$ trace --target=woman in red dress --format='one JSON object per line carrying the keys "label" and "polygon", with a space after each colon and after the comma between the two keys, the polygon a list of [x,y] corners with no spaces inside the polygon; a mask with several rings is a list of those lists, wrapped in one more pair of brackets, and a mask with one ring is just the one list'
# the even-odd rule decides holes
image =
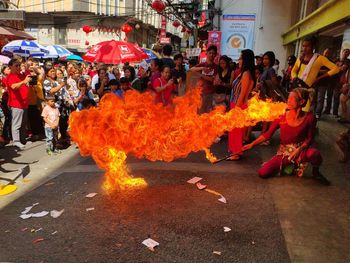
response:
{"label": "woman in red dress", "polygon": [[302,111],[308,100],[308,93],[307,89],[299,88],[295,88],[290,94],[288,98],[287,109],[286,113],[272,123],[270,129],[251,143],[244,146],[243,151],[248,150],[257,145],[271,138],[275,131],[280,127],[280,138],[281,144],[276,155],[271,159],[263,164],[259,171],[259,177],[266,178],[271,176],[276,172],[287,171],[289,166],[299,176],[303,176],[302,175],[307,163],[310,163],[313,167],[312,174],[314,179],[316,179],[324,185],[330,185],[330,182],[319,172],[319,168],[322,163],[322,158],[320,153],[317,149],[310,147],[314,138],[316,127],[316,119],[312,113]]}
{"label": "woman in red dress", "polygon": [[[232,85],[231,95],[230,102],[230,108],[239,107],[243,109],[247,108],[248,97],[250,92],[255,84],[255,75],[254,54],[252,50],[242,50],[239,60],[240,74],[234,81]],[[244,136],[245,128],[235,128],[228,133],[228,149],[231,154],[230,158],[226,159],[229,161],[237,161],[241,159],[242,155],[243,138]]]}

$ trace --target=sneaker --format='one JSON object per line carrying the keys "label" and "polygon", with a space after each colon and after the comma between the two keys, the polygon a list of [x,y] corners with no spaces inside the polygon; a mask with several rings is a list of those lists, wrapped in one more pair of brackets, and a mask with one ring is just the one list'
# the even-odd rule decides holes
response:
{"label": "sneaker", "polygon": [[52,152],[55,154],[61,154],[61,151],[57,149],[56,149]]}
{"label": "sneaker", "polygon": [[53,155],[54,152],[52,150],[48,149],[46,151],[49,156]]}
{"label": "sneaker", "polygon": [[13,142],[13,146],[14,146],[20,149],[20,150],[24,150],[25,149],[25,145],[19,142]]}
{"label": "sneaker", "polygon": [[321,117],[321,115],[320,114],[316,114],[315,117],[318,121]]}

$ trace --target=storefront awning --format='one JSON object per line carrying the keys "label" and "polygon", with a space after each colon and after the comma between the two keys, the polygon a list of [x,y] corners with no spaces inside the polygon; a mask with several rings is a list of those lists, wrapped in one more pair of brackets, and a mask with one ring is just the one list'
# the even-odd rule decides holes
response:
{"label": "storefront awning", "polygon": [[22,31],[21,31],[11,28],[4,26],[0,26],[0,36],[2,37],[6,37],[12,40],[21,39],[23,39],[34,40],[35,38],[29,34]]}
{"label": "storefront awning", "polygon": [[349,6],[350,8],[350,0],[330,0],[325,4],[315,11],[300,21],[290,28],[287,32],[282,35],[283,39],[283,44],[286,45],[293,42],[306,36],[317,32],[335,23],[343,20],[350,17]]}

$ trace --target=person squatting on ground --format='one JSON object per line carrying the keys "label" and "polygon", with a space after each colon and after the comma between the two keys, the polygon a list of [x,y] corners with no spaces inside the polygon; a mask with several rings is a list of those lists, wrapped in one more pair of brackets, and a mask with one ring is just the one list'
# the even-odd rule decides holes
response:
{"label": "person squatting on ground", "polygon": [[41,116],[43,117],[45,124],[46,148],[47,147],[46,151],[48,155],[50,155],[60,153],[60,151],[56,149],[56,145],[58,140],[58,128],[59,124],[60,114],[59,110],[56,108],[55,97],[53,94],[50,94],[46,96],[46,105],[43,110]]}
{"label": "person squatting on ground", "polygon": [[330,185],[330,182],[319,172],[319,168],[322,163],[322,158],[320,153],[317,149],[310,147],[314,138],[316,127],[316,120],[313,114],[309,112],[304,112],[302,109],[307,103],[309,95],[307,89],[301,88],[296,88],[289,94],[286,113],[279,118],[275,120],[268,131],[249,144],[245,145],[242,149],[244,151],[248,150],[257,145],[271,138],[275,131],[280,127],[280,138],[281,144],[276,155],[262,165],[258,172],[260,177],[267,178],[271,176],[276,172],[280,173],[283,171],[287,173],[287,170],[290,166],[298,176],[303,176],[302,175],[307,163],[311,163],[313,167],[312,173],[314,179],[325,185]]}

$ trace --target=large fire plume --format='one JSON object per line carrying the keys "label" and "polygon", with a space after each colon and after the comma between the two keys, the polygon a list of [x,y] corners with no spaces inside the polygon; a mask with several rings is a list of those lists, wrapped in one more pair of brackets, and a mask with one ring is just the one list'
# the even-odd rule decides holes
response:
{"label": "large fire plume", "polygon": [[255,125],[258,121],[272,121],[282,114],[287,106],[283,103],[275,103],[258,100],[256,96],[249,100],[248,109],[235,108],[226,113],[224,107],[218,107],[209,113],[198,115],[197,110],[201,104],[200,89],[192,89],[183,96],[175,98],[172,105],[165,107],[161,104],[155,104],[153,96],[147,93],[140,94],[136,91],[127,91],[123,100],[112,94],[105,95],[101,101],[99,107],[72,113],[70,120],[70,133],[72,140],[77,143],[83,156],[91,155],[101,169],[106,170],[106,179],[103,187],[109,191],[116,187],[123,188],[130,186],[146,186],[144,179],[130,177],[125,162],[128,154],[154,161],[158,160],[168,162],[178,158],[185,157],[190,153],[204,150],[208,159],[212,162],[217,159],[208,150],[215,138],[220,136],[226,131],[236,128]]}

